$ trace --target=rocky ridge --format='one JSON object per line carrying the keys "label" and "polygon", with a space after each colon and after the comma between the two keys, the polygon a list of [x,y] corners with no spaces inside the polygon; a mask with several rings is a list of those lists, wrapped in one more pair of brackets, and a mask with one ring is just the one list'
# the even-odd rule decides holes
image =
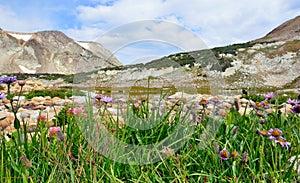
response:
{"label": "rocky ridge", "polygon": [[94,42],[85,42],[75,41],[59,31],[44,31],[33,33],[19,33],[0,30],[0,73],[48,73],[71,74],[81,72],[85,72],[101,68],[118,66],[122,65],[112,54],[111,52],[104,48],[101,44]]}

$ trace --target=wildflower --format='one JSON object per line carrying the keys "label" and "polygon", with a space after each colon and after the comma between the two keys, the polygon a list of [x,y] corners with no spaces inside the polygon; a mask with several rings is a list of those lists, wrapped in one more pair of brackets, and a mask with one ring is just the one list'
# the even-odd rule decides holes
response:
{"label": "wildflower", "polygon": [[147,98],[146,96],[142,96],[141,99],[142,102],[144,102],[148,99]]}
{"label": "wildflower", "polygon": [[259,130],[256,132],[260,135],[266,136],[270,136],[270,135],[269,131],[265,130]]}
{"label": "wildflower", "polygon": [[300,103],[299,102],[297,99],[288,99],[286,103],[292,105],[293,106]]}
{"label": "wildflower", "polygon": [[31,168],[32,166],[32,164],[30,160],[25,156],[21,156],[21,160],[23,165],[27,168]]}
{"label": "wildflower", "polygon": [[83,111],[83,109],[81,108],[71,108],[67,110],[67,112],[68,114],[77,115],[81,114]]}
{"label": "wildflower", "polygon": [[296,113],[300,113],[300,105],[298,104],[294,105],[294,107],[292,109],[293,112]]}
{"label": "wildflower", "polygon": [[140,107],[139,103],[137,102],[134,103],[134,108],[137,109],[141,108]]}
{"label": "wildflower", "polygon": [[16,76],[11,76],[13,77],[8,76],[4,78],[2,78],[2,82],[6,84],[10,84],[16,81],[17,81]]}
{"label": "wildflower", "polygon": [[266,100],[262,101],[260,103],[263,107],[268,108],[270,107],[270,105],[268,101]]}
{"label": "wildflower", "polygon": [[235,151],[231,153],[231,157],[234,158],[238,157],[239,155],[239,153]]}
{"label": "wildflower", "polygon": [[102,97],[103,102],[108,103],[112,101],[112,98],[108,96],[103,96],[103,99]]}
{"label": "wildflower", "polygon": [[242,155],[242,160],[245,164],[246,163],[248,159],[248,155],[250,155],[246,152],[245,151]]}
{"label": "wildflower", "polygon": [[0,95],[0,99],[2,99],[6,98],[6,94],[2,93]]}
{"label": "wildflower", "polygon": [[268,94],[263,94],[263,98],[264,96],[266,100],[268,100],[274,98],[275,96],[273,92],[272,92]]}
{"label": "wildflower", "polygon": [[98,94],[94,96],[95,99],[100,100],[105,96],[102,94]]}
{"label": "wildflower", "polygon": [[41,121],[45,122],[47,118],[44,114],[40,114],[42,115],[37,116],[37,120],[40,121]]}
{"label": "wildflower", "polygon": [[52,136],[56,135],[58,131],[61,131],[60,127],[50,127],[49,132],[50,136]]}
{"label": "wildflower", "polygon": [[206,106],[208,104],[207,100],[203,99],[199,101],[199,104],[203,106]]}
{"label": "wildflower", "polygon": [[262,110],[263,109],[263,105],[260,103],[255,103],[253,106],[254,108],[258,110]]}
{"label": "wildflower", "polygon": [[26,81],[24,80],[19,80],[18,83],[19,86],[23,87],[26,83]]}
{"label": "wildflower", "polygon": [[282,133],[282,131],[280,129],[276,128],[272,129],[272,127],[269,131],[270,135],[276,138],[281,137]]}
{"label": "wildflower", "polygon": [[285,139],[284,138],[280,138],[277,140],[275,140],[276,145],[278,142],[282,147],[286,147],[288,150],[288,147],[292,144],[289,142],[285,141]]}
{"label": "wildflower", "polygon": [[223,160],[228,160],[230,156],[230,152],[228,150],[224,149],[220,151],[219,155],[222,161]]}

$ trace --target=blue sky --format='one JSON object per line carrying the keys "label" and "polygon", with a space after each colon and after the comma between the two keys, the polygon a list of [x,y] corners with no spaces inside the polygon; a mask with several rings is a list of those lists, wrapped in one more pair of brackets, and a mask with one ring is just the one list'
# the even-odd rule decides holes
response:
{"label": "blue sky", "polygon": [[[213,47],[249,41],[263,36],[277,26],[286,21],[300,14],[300,0],[242,0],[238,1],[228,0],[141,0],[72,0],[0,0],[0,27],[5,30],[24,32],[34,32],[44,30],[60,30],[70,37],[76,40],[91,41],[99,41],[106,47],[110,47],[113,43],[120,44],[118,39],[122,39],[126,38],[128,44],[113,46],[115,47],[122,46],[117,50],[112,50],[122,63],[128,64],[143,60],[143,58],[150,58],[158,57],[179,51],[189,51],[179,46],[189,44],[189,49],[197,49],[203,47],[203,45],[199,46],[199,42],[190,40],[193,33],[199,39],[203,41],[207,47]],[[139,25],[130,23],[146,20],[154,20],[165,21],[172,24],[158,24],[153,30],[146,26],[143,31],[138,29]],[[131,39],[135,40],[134,35],[140,36],[140,34],[148,35],[149,32],[156,35],[159,35],[162,40],[151,41],[147,40],[143,42],[134,43],[129,40]],[[108,46],[106,41],[102,42],[103,35],[108,36],[114,36],[110,40]],[[111,35],[108,33],[115,30],[119,30],[118,34]],[[174,39],[176,44],[168,44],[167,40]],[[127,25],[137,26],[129,29]]]}

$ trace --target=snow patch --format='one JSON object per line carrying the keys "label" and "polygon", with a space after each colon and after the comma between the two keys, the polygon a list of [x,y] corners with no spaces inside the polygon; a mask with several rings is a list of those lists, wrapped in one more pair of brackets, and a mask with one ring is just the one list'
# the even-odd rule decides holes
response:
{"label": "snow patch", "polygon": [[82,47],[88,50],[90,50],[89,43],[87,42],[80,42],[76,41],[76,43],[80,45]]}
{"label": "snow patch", "polygon": [[31,39],[32,35],[33,34],[22,34],[8,33],[10,35],[16,38],[17,39],[27,41],[30,39]]}
{"label": "snow patch", "polygon": [[20,69],[25,73],[34,74],[36,73],[36,70],[31,70],[21,65],[19,65]]}

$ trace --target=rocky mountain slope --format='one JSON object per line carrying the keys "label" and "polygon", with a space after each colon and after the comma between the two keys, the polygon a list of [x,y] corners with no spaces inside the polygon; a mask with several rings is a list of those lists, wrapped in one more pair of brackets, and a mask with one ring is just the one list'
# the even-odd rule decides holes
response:
{"label": "rocky mountain slope", "polygon": [[122,65],[112,54],[112,53],[104,48],[101,44],[93,42],[77,42],[58,31],[45,31],[33,33],[22,33],[10,32],[0,29],[0,73],[50,73],[71,74],[73,73],[90,71],[95,69]]}
{"label": "rocky mountain slope", "polygon": [[169,83],[172,83],[178,86],[192,86],[196,88],[211,87],[209,88],[236,89],[245,88],[249,89],[274,88],[299,88],[300,78],[300,16],[295,18],[284,23],[270,32],[265,36],[259,39],[245,43],[214,48],[210,50],[202,50],[185,53],[181,53],[170,55],[154,61],[145,64],[141,64],[119,68],[119,70],[99,71],[97,77],[101,85],[112,86],[113,82],[117,81],[122,78],[126,81],[120,84],[133,83],[138,80],[152,76],[167,79]]}

